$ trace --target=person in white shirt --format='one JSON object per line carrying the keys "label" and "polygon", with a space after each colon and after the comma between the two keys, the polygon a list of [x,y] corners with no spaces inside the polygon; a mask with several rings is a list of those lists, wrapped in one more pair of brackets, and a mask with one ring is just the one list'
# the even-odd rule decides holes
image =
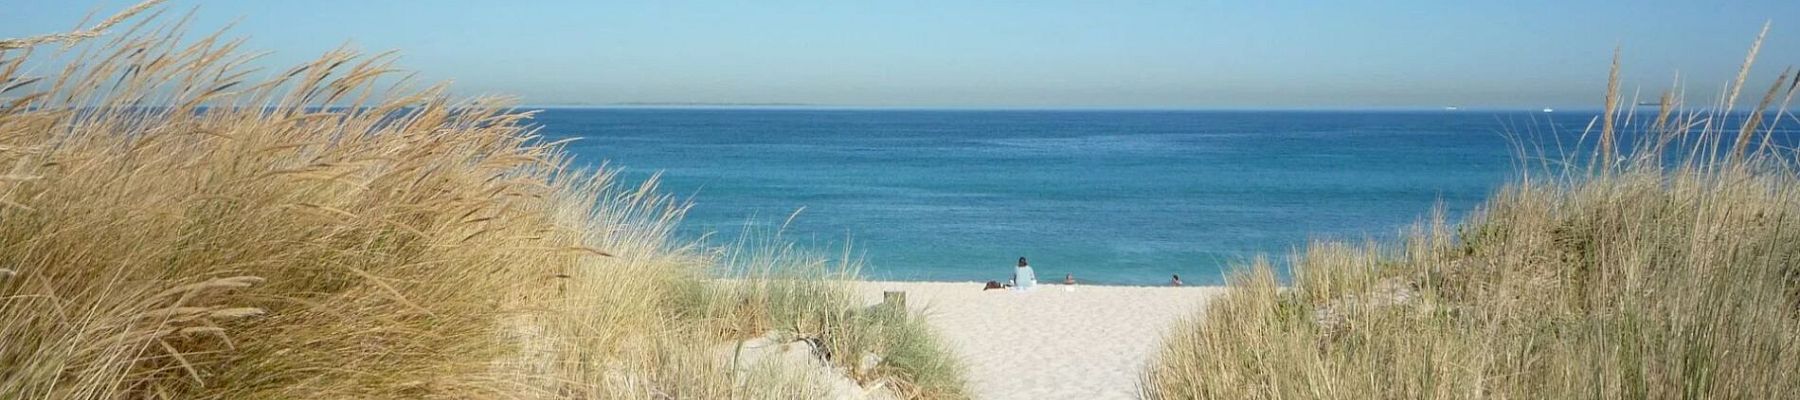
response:
{"label": "person in white shirt", "polygon": [[1021,291],[1027,291],[1035,288],[1037,282],[1034,270],[1028,263],[1026,257],[1020,257],[1014,273],[1014,290]]}

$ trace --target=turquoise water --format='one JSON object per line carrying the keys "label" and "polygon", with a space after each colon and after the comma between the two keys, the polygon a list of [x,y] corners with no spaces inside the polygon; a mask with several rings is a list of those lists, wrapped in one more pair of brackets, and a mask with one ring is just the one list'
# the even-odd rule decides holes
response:
{"label": "turquoise water", "polygon": [[867,262],[864,273],[876,279],[961,281],[1003,279],[1018,256],[1030,257],[1039,274],[1054,281],[1069,272],[1087,283],[1160,284],[1179,273],[1188,284],[1220,283],[1228,266],[1265,253],[1278,260],[1311,238],[1388,238],[1423,216],[1440,201],[1453,216],[1467,212],[1506,179],[1512,169],[1511,149],[1501,133],[1508,127],[1580,131],[1594,114],[1521,112],[994,111],[727,109],[548,109],[537,118],[549,138],[582,137],[572,147],[580,164],[624,166],[628,179],[639,180],[661,171],[666,191],[694,202],[682,234],[724,242],[750,224],[777,226],[802,207],[784,236],[814,246],[838,250],[848,239]]}

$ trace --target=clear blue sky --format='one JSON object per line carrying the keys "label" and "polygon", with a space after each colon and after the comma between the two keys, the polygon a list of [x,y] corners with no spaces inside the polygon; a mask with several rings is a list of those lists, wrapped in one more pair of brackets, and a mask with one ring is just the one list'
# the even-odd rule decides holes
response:
{"label": "clear blue sky", "polygon": [[[181,12],[198,5],[198,27],[210,29],[238,20],[234,33],[250,37],[250,47],[276,52],[267,62],[287,65],[347,42],[366,50],[402,50],[402,65],[434,80],[454,80],[459,93],[515,93],[531,104],[641,102],[804,103],[826,105],[930,107],[1168,107],[1181,108],[1436,107],[1591,107],[1599,103],[1613,46],[1624,45],[1626,89],[1661,90],[1678,70],[1689,80],[1691,101],[1707,100],[1732,74],[1763,21],[1775,19],[1754,82],[1765,85],[1786,65],[1800,64],[1800,1],[1390,1],[1386,2],[1142,1],[1021,2],[951,1],[683,2],[639,1],[172,1],[170,7]],[[66,30],[92,9],[111,14],[132,1],[0,0],[0,38]]]}

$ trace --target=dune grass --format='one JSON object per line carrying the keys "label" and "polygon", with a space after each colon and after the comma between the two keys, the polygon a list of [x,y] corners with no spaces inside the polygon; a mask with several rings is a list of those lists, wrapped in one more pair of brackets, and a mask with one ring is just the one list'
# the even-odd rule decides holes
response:
{"label": "dune grass", "polygon": [[[760,364],[743,370],[726,362],[719,345],[771,331],[818,339],[842,355],[821,368],[913,398],[965,398],[953,363],[913,316],[865,310],[843,276],[806,271],[855,270],[852,260],[835,260],[778,243],[722,250],[672,236],[686,205],[657,191],[655,181],[629,184],[610,169],[574,170],[561,146],[536,137],[530,113],[511,110],[507,99],[450,97],[443,86],[416,87],[391,67],[393,56],[337,51],[284,71],[252,70],[254,58],[221,34],[189,38],[182,23],[155,24],[153,1],[79,32],[0,42],[0,397],[45,399],[168,398],[814,398],[829,394],[830,381],[790,365]],[[770,273],[736,275],[731,284],[712,279],[742,260]]]}
{"label": "dune grass", "polygon": [[[1230,280],[1230,291],[1174,333],[1143,375],[1144,397],[1155,399],[1226,398],[1800,398],[1800,316],[1800,173],[1793,150],[1770,138],[1794,94],[1795,77],[1784,72],[1749,116],[1733,112],[1745,75],[1708,111],[1684,111],[1672,90],[1654,116],[1623,107],[1615,63],[1604,116],[1587,136],[1585,160],[1537,151],[1547,157],[1522,162],[1518,179],[1496,192],[1476,213],[1455,226],[1446,224],[1441,213],[1416,227],[1401,243],[1314,243],[1294,257],[1291,287],[1278,281],[1267,261],[1256,262]],[[1754,46],[1743,70],[1746,74],[1755,56]]]}

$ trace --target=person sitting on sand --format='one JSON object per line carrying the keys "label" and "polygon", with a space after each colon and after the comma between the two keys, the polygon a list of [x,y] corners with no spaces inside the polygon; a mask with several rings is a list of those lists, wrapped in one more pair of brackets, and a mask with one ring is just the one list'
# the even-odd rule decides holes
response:
{"label": "person sitting on sand", "polygon": [[1027,291],[1033,289],[1037,282],[1034,271],[1027,261],[1026,257],[1020,257],[1014,273],[1014,290],[1021,291]]}
{"label": "person sitting on sand", "polygon": [[1072,285],[1077,284],[1071,273],[1065,275],[1065,278],[1063,282],[1066,285]]}
{"label": "person sitting on sand", "polygon": [[1171,286],[1183,286],[1183,283],[1181,279],[1178,274],[1172,275]]}

